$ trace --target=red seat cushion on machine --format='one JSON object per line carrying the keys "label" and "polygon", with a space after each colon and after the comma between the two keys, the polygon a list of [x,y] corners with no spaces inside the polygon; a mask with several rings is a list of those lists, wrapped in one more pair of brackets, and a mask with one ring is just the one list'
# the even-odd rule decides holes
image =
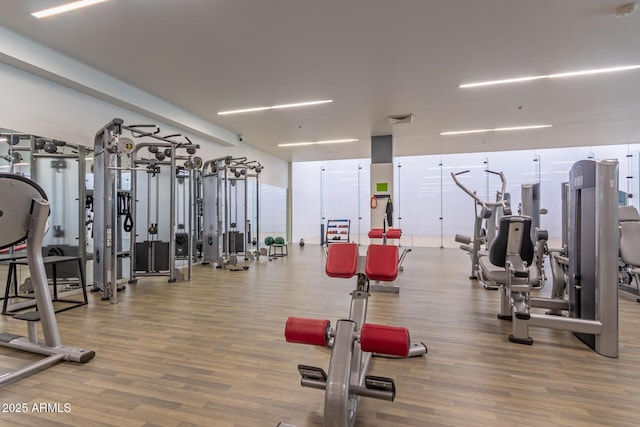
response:
{"label": "red seat cushion on machine", "polygon": [[360,343],[362,351],[405,357],[409,355],[410,339],[408,328],[381,325],[367,324],[363,324],[361,330],[361,336]]}
{"label": "red seat cushion on machine", "polygon": [[366,276],[371,280],[380,281],[394,281],[398,274],[398,248],[394,245],[369,245],[367,253],[365,272]]}
{"label": "red seat cushion on machine", "polygon": [[329,245],[328,250],[325,270],[328,277],[351,278],[356,274],[359,253],[358,252],[358,248],[356,243],[335,243]]}
{"label": "red seat cushion on machine", "polygon": [[287,342],[313,345],[326,346],[328,337],[327,333],[330,326],[329,320],[319,319],[312,319],[296,317],[289,317],[286,322],[285,329],[285,337]]}
{"label": "red seat cushion on machine", "polygon": [[386,233],[386,237],[389,239],[400,239],[402,234],[402,233],[401,229],[399,229],[389,228]]}
{"label": "red seat cushion on machine", "polygon": [[370,238],[374,238],[379,239],[383,238],[383,236],[384,230],[381,228],[374,228],[369,231],[368,236]]}

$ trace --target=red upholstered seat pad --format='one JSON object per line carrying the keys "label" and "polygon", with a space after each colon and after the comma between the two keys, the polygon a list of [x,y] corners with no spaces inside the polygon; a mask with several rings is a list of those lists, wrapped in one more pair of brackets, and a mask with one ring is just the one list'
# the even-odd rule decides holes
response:
{"label": "red upholstered seat pad", "polygon": [[365,273],[370,280],[385,281],[394,281],[398,274],[398,250],[397,246],[391,245],[369,245],[367,255]]}
{"label": "red upholstered seat pad", "polygon": [[334,243],[329,245],[325,269],[327,275],[331,277],[350,278],[356,275],[358,258],[358,248],[356,243]]}

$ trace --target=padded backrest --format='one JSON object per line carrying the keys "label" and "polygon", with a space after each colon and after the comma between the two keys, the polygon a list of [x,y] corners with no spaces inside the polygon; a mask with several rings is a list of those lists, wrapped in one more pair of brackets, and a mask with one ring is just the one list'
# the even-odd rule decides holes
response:
{"label": "padded backrest", "polygon": [[620,241],[620,254],[623,261],[627,264],[634,267],[640,267],[640,222],[621,222]]}
{"label": "padded backrest", "polygon": [[327,275],[331,277],[350,278],[356,275],[358,258],[359,254],[357,244],[355,243],[333,243],[328,246],[327,259],[325,269]]}
{"label": "padded backrest", "polygon": [[[490,246],[489,255],[491,264],[504,268],[510,244],[520,248],[518,252],[522,260],[531,265],[534,255],[534,245],[530,238],[531,222],[531,218],[527,216],[510,215],[501,217],[498,233],[494,240]],[[513,240],[516,236],[510,236],[510,230],[520,236],[520,242],[509,241],[510,237]]]}
{"label": "padded backrest", "polygon": [[398,247],[394,245],[381,245],[371,244],[368,248],[367,253],[365,271],[366,276],[371,280],[380,281],[394,281],[398,274]]}
{"label": "padded backrest", "polygon": [[635,221],[640,222],[640,215],[637,210],[634,206],[619,206],[619,222]]}

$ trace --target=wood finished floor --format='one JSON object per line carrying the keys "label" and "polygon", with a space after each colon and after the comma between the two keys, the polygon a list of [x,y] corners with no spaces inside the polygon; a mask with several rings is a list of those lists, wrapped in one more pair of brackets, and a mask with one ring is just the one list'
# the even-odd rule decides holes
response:
{"label": "wood finished floor", "polygon": [[[296,365],[301,363],[328,368],[329,353],[325,349],[285,343],[283,327],[288,315],[327,318],[333,322],[347,316],[353,280],[329,279],[324,274],[321,248],[309,245],[302,248],[290,246],[288,258],[250,263],[249,271],[236,272],[216,270],[209,266],[195,266],[194,281],[170,284],[163,279],[144,279],[121,294],[117,306],[102,301],[93,293],[89,304],[57,315],[64,344],[96,350],[97,358],[85,365],[64,363],[0,389],[0,403],[70,403],[70,413],[0,413],[0,426],[275,426],[280,420],[301,427],[322,425],[323,391],[300,387]],[[408,326],[414,340],[423,340],[430,349],[426,357],[402,360],[373,359],[370,374],[393,377],[398,391],[395,403],[362,398],[356,426],[637,426],[640,422],[640,303],[620,294],[620,358],[608,359],[589,350],[570,333],[533,328],[534,346],[520,346],[507,341],[510,324],[497,319],[498,295],[468,280],[468,259],[460,250],[417,248],[407,256],[399,295],[375,293],[370,296],[369,322]],[[38,357],[0,348],[0,368]],[[25,324],[2,315],[0,326],[1,331],[25,334]]]}

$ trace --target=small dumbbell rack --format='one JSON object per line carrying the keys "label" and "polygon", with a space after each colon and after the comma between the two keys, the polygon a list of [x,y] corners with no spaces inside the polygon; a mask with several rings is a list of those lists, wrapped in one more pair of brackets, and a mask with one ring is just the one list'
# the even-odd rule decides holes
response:
{"label": "small dumbbell rack", "polygon": [[326,236],[325,240],[327,244],[336,243],[346,243],[350,241],[350,219],[331,219],[327,221]]}

